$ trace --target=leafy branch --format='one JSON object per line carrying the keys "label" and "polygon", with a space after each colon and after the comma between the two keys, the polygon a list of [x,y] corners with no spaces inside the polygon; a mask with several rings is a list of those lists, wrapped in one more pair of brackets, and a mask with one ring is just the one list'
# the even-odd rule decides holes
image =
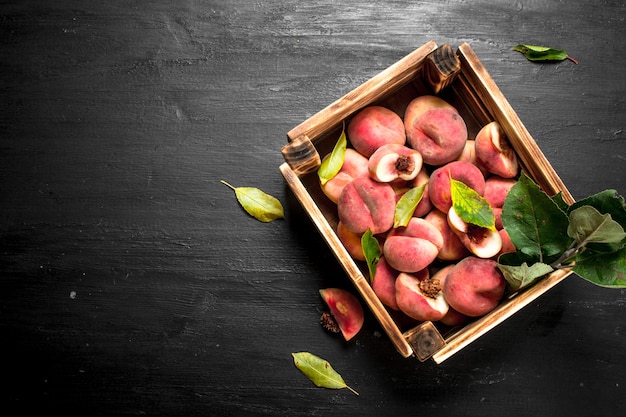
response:
{"label": "leafy branch", "polygon": [[570,268],[579,276],[599,286],[615,288],[626,288],[626,234],[624,230],[626,223],[626,205],[623,198],[614,190],[606,190],[568,206],[559,194],[550,198],[527,176],[523,174],[509,193],[503,207],[502,218],[503,224],[516,248],[516,252],[502,255],[498,260],[499,266],[511,288],[515,290],[528,286],[557,269]]}

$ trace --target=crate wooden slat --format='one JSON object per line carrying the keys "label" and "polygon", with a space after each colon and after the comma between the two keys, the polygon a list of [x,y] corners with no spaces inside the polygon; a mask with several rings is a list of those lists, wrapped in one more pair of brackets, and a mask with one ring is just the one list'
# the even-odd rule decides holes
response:
{"label": "crate wooden slat", "polygon": [[494,119],[502,126],[518,156],[521,167],[544,191],[551,195],[560,192],[566,202],[573,203],[573,198],[511,106],[488,73],[470,46],[465,42],[454,52],[449,45],[438,46],[432,41],[422,46],[303,122],[287,133],[288,143],[281,149],[286,161],[280,166],[280,170],[290,188],[322,236],[367,306],[372,312],[399,353],[404,357],[415,356],[421,361],[431,358],[437,363],[441,363],[522,309],[571,274],[568,270],[557,271],[527,289],[508,296],[495,310],[458,329],[441,329],[430,322],[423,322],[404,330],[391,313],[380,301],[370,286],[367,268],[364,263],[354,261],[336,234],[337,220],[336,206],[321,192],[316,172],[322,157],[332,149],[342,129],[359,110],[369,105],[382,105],[402,114],[411,98],[425,94],[437,94],[455,106],[467,122],[470,138],[484,125]]}

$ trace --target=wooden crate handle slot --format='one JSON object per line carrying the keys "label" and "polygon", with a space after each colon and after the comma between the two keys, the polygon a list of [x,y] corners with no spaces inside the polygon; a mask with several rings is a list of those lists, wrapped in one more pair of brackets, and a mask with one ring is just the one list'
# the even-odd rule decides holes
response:
{"label": "wooden crate handle slot", "polygon": [[461,70],[461,65],[459,60],[452,47],[448,44],[443,44],[428,55],[423,70],[423,78],[432,90],[433,94],[437,94],[451,84],[454,80],[456,76]]}
{"label": "wooden crate handle slot", "polygon": [[404,336],[411,347],[417,359],[423,362],[430,358],[435,353],[445,346],[445,340],[435,326],[431,321],[425,321],[419,325],[405,332]]}
{"label": "wooden crate handle slot", "polygon": [[320,156],[315,147],[307,135],[301,135],[281,148],[281,152],[285,161],[289,164],[290,167],[298,176],[304,174],[311,172],[319,168],[321,164]]}

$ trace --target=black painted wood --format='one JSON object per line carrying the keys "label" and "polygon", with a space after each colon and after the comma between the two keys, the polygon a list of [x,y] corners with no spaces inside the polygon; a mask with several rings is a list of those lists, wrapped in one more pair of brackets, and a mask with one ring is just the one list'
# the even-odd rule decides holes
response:
{"label": "black painted wood", "polygon": [[[609,187],[625,193],[625,126],[626,6],[623,1],[432,1],[350,2],[284,0],[280,2],[220,1],[58,1],[1,2],[0,8],[0,324],[4,387],[0,394],[3,406],[87,415],[338,416],[418,415],[569,416],[612,415],[626,407],[624,291],[600,289],[574,276],[443,365],[400,358],[370,314],[361,333],[349,344],[324,331],[317,321],[323,305],[317,291],[324,286],[350,287],[343,273],[288,190],[278,170],[286,131],[430,39],[455,46],[468,41],[577,199]],[[281,199],[288,219],[264,225],[245,215],[221,178],[235,185],[256,186]],[[360,396],[315,387],[294,368],[290,352],[307,350],[328,359]],[[544,44],[565,49],[581,63],[532,64],[511,48],[518,43]]]}

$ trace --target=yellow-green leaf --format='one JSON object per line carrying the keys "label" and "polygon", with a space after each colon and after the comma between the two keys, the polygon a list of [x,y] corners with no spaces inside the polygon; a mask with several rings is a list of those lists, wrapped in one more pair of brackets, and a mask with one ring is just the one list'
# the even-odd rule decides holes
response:
{"label": "yellow-green leaf", "polygon": [[426,184],[412,188],[402,195],[396,205],[394,215],[394,228],[401,227],[406,227],[411,219],[416,208],[423,196]]}
{"label": "yellow-green leaf", "polygon": [[284,210],[282,205],[279,200],[257,188],[253,187],[234,187],[225,181],[221,180],[223,184],[234,190],[237,200],[247,213],[262,222],[270,222],[277,219],[284,218]]}
{"label": "yellow-green leaf", "polygon": [[451,192],[452,204],[455,210],[462,220],[466,222],[477,226],[495,230],[495,215],[487,200],[486,200],[474,190],[462,182],[457,180],[451,179]]}
{"label": "yellow-green leaf", "polygon": [[343,165],[347,144],[347,140],[345,132],[343,128],[341,134],[330,155],[323,160],[318,170],[318,174],[321,185],[323,185],[338,173]]}
{"label": "yellow-green leaf", "polygon": [[356,391],[347,385],[339,373],[334,370],[328,361],[308,352],[298,352],[292,354],[295,366],[317,386],[320,387],[334,389],[340,389],[347,388],[356,395],[360,395]]}

